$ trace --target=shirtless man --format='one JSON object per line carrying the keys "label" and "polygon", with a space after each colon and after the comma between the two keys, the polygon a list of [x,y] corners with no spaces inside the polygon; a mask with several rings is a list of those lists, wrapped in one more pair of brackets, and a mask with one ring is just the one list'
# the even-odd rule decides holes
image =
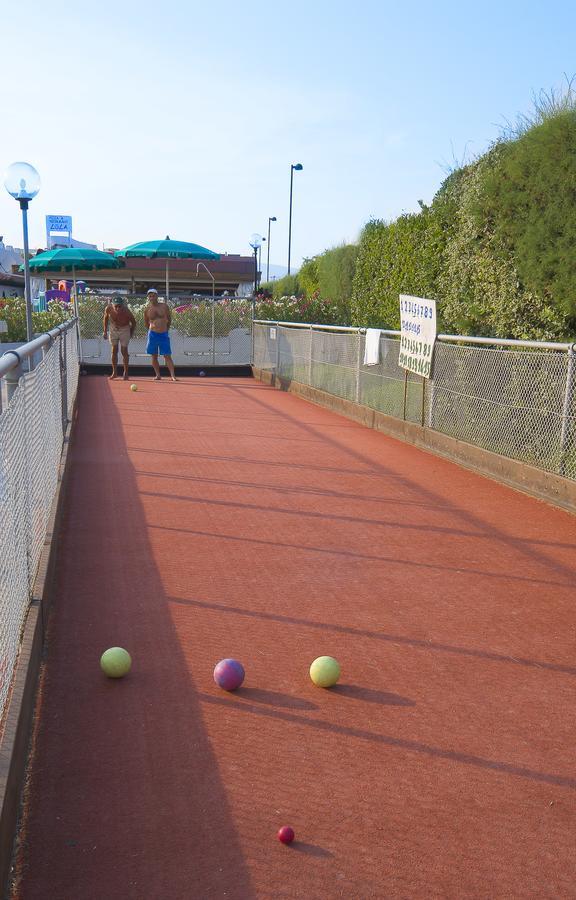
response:
{"label": "shirtless man", "polygon": [[136,328],[136,321],[132,313],[127,307],[123,297],[115,295],[105,309],[103,321],[103,336],[105,340],[110,334],[112,374],[108,377],[114,380],[117,376],[118,344],[120,345],[123,361],[123,379],[127,381],[129,363],[128,344]]}
{"label": "shirtless man", "polygon": [[155,380],[161,380],[160,369],[158,358],[159,354],[164,356],[165,363],[170,373],[172,381],[177,381],[171,353],[170,339],[168,333],[171,322],[171,311],[168,304],[159,302],[157,289],[152,288],[147,291],[147,305],[144,311],[144,317],[148,332],[146,352],[152,356],[152,364],[155,374]]}

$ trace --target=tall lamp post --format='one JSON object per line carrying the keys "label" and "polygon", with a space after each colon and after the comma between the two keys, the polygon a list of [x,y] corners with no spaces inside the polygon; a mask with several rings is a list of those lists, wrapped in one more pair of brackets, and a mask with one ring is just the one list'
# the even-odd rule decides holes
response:
{"label": "tall lamp post", "polygon": [[27,214],[29,202],[36,196],[40,189],[40,177],[35,168],[24,162],[15,162],[6,170],[4,184],[7,191],[13,198],[19,201],[22,214],[24,253],[25,297],[27,341],[31,341],[34,336],[32,320],[32,311],[30,278],[28,229]]}
{"label": "tall lamp post", "polygon": [[270,254],[270,234],[271,222],[276,222],[278,218],[274,217],[268,217],[268,231],[267,254],[267,270],[266,281],[269,282],[269,276]]}
{"label": "tall lamp post", "polygon": [[[261,275],[262,269],[261,260],[262,246],[260,246],[258,254],[258,270]],[[267,239],[264,237],[262,237],[262,243],[266,242]]]}
{"label": "tall lamp post", "polygon": [[262,244],[262,238],[259,233],[252,234],[249,242],[254,252],[254,295],[256,295],[258,287],[258,251]]}
{"label": "tall lamp post", "polygon": [[303,167],[302,163],[291,164],[290,189],[289,221],[288,251],[288,274],[290,274],[291,242],[292,214],[293,177],[294,171],[301,171]]}

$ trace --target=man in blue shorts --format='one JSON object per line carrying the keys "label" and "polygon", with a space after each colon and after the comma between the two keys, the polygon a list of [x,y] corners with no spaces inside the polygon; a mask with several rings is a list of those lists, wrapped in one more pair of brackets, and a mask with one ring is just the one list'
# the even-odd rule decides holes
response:
{"label": "man in blue shorts", "polygon": [[144,311],[144,318],[148,331],[146,352],[152,356],[152,364],[155,374],[155,380],[161,380],[158,356],[163,355],[167,367],[170,373],[172,381],[177,381],[171,353],[171,346],[168,332],[171,324],[171,311],[168,304],[160,302],[156,289],[150,288],[147,293],[147,305]]}

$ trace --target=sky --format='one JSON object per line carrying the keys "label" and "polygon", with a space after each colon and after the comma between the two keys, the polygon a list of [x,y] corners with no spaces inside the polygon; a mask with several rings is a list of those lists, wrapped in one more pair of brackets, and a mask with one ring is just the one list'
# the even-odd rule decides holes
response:
{"label": "sky", "polygon": [[[250,253],[249,238],[256,231],[266,237],[271,215],[270,263],[286,267],[291,164],[302,163],[303,171],[293,173],[292,267],[330,247],[357,240],[364,224],[372,218],[391,220],[431,200],[450,169],[484,152],[501,133],[503,125],[532,110],[535,93],[560,89],[576,72],[576,5],[572,2],[463,2],[299,0],[252,4],[216,0],[201,4],[169,0],[101,0],[97,4],[29,0],[24,4],[13,3],[1,12],[0,173],[13,161],[28,161],[39,171],[43,185],[29,210],[30,246],[45,247],[45,214],[72,215],[75,238],[109,248],[164,237],[193,241],[221,253]],[[22,245],[19,205],[0,187],[0,233],[7,244]]]}

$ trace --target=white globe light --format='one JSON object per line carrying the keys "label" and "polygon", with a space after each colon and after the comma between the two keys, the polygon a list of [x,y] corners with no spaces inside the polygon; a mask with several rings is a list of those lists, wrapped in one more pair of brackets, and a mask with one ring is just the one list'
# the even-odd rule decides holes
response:
{"label": "white globe light", "polygon": [[40,189],[41,182],[39,174],[34,167],[27,163],[23,162],[16,162],[9,166],[5,173],[4,184],[8,193],[14,198],[18,200],[31,200],[36,196]]}
{"label": "white globe light", "polygon": [[254,249],[258,249],[262,243],[262,236],[257,233],[252,234],[249,242],[251,247]]}

